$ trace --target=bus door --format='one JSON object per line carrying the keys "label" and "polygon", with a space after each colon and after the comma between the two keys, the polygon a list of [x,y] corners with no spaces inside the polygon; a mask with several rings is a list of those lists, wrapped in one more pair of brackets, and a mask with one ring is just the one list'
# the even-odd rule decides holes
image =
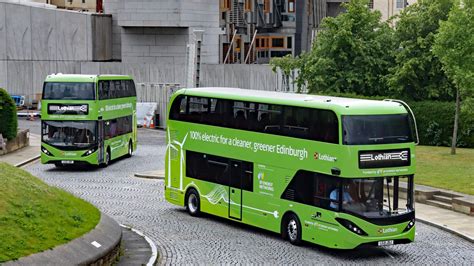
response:
{"label": "bus door", "polygon": [[230,164],[231,168],[230,175],[229,198],[229,217],[234,219],[241,220],[242,218],[242,177],[243,179],[242,170],[242,162],[230,160]]}
{"label": "bus door", "polygon": [[98,161],[99,163],[103,163],[104,159],[104,133],[105,131],[104,126],[104,122],[103,120],[99,120],[98,123],[98,139],[97,137],[98,143]]}

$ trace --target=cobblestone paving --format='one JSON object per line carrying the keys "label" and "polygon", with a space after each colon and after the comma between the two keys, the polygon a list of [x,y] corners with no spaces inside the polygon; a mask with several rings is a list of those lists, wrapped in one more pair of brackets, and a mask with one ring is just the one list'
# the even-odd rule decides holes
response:
{"label": "cobblestone paving", "polygon": [[158,247],[160,264],[188,264],[192,263],[207,264],[236,263],[251,264],[306,264],[337,263],[409,263],[432,264],[470,264],[474,262],[474,244],[436,228],[418,223],[416,242],[406,245],[401,245],[385,248],[374,248],[352,251],[336,251],[309,244],[299,247],[295,247],[284,241],[276,234],[214,217],[193,218],[186,213],[184,209],[167,203],[163,196],[163,181],[135,178],[132,174],[153,169],[163,169],[164,165],[165,137],[163,131],[139,130],[139,149],[131,159],[118,160],[107,168],[57,169],[50,165],[33,164],[26,169],[48,183],[62,188],[89,201],[114,218],[120,223],[129,225],[143,232],[155,241]]}

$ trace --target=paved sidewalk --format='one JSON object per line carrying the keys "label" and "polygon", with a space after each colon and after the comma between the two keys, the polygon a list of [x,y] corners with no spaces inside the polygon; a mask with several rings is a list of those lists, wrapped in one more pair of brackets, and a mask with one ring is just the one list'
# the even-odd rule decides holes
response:
{"label": "paved sidewalk", "polygon": [[16,166],[35,159],[40,157],[41,136],[30,133],[30,141],[29,146],[23,148],[13,152],[0,156],[0,162],[8,163]]}
{"label": "paved sidewalk", "polygon": [[474,216],[470,216],[466,214],[432,206],[416,202],[415,205],[415,215],[417,219],[421,221],[431,225],[450,232],[460,236],[474,243]]}

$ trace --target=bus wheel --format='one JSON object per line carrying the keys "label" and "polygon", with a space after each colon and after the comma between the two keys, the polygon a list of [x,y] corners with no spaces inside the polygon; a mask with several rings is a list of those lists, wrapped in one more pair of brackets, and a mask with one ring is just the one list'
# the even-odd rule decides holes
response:
{"label": "bus wheel", "polygon": [[108,148],[107,151],[105,155],[104,162],[102,163],[102,167],[104,167],[104,168],[108,166],[110,162],[110,151]]}
{"label": "bus wheel", "polygon": [[187,194],[185,199],[186,201],[186,208],[188,212],[191,216],[199,216],[200,214],[200,200],[198,192],[194,189],[190,189]]}
{"label": "bus wheel", "polygon": [[300,245],[301,243],[301,224],[298,218],[295,214],[290,214],[287,219],[286,225],[285,230],[286,228],[286,236],[287,236],[290,243],[294,245]]}
{"label": "bus wheel", "polygon": [[131,141],[129,141],[128,150],[127,158],[128,157],[132,157],[133,150],[133,146]]}

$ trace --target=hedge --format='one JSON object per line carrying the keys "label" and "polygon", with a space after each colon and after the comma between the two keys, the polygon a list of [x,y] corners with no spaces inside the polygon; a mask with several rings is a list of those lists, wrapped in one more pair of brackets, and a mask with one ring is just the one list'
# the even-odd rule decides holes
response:
{"label": "hedge", "polygon": [[15,103],[11,97],[4,89],[0,88],[0,134],[2,134],[3,138],[12,139],[16,137],[17,133],[18,124],[16,107]]}
{"label": "hedge", "polygon": [[[451,142],[454,124],[455,106],[455,102],[429,101],[406,101],[414,113],[416,118],[421,145],[440,146],[451,146]],[[465,112],[460,115],[457,143],[457,147],[461,147],[474,148],[474,118]],[[342,93],[333,93],[332,96],[378,100],[382,100],[390,97],[378,96],[363,96],[354,94]]]}

